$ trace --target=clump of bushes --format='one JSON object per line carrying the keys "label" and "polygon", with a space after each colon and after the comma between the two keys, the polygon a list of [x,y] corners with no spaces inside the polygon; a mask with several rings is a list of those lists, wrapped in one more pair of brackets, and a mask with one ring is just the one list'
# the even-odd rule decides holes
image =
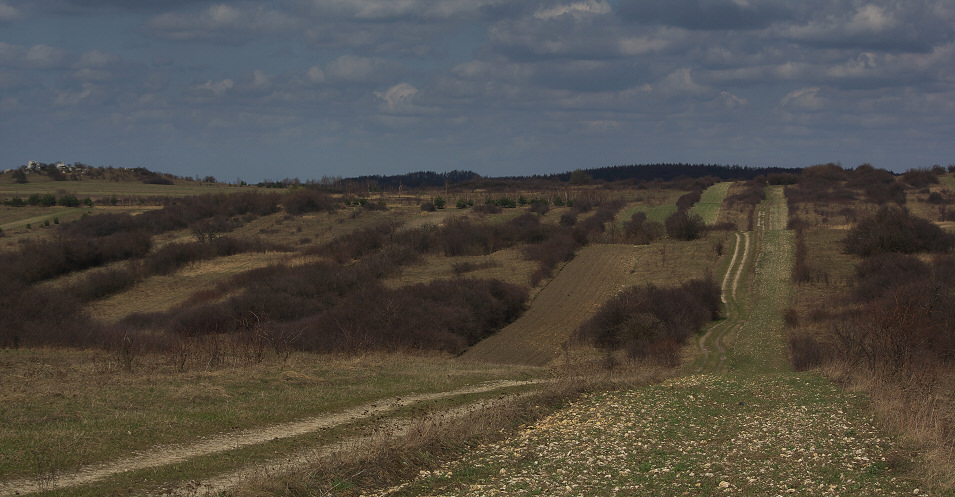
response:
{"label": "clump of bushes", "polygon": [[648,357],[670,366],[678,364],[678,347],[708,322],[718,317],[721,309],[720,288],[711,276],[691,280],[679,286],[663,288],[652,285],[629,287],[605,303],[596,315],[583,324],[578,331],[578,336],[598,347],[611,350],[624,349],[630,358]]}
{"label": "clump of bushes", "polygon": [[628,240],[636,244],[646,245],[663,236],[665,232],[664,226],[657,222],[648,220],[645,212],[635,212],[629,221],[624,222],[624,232]]}
{"label": "clump of bushes", "polygon": [[922,188],[927,187],[933,184],[939,184],[939,177],[931,170],[927,169],[910,169],[902,174],[901,177],[902,181],[916,188]]}
{"label": "clump of bushes", "polygon": [[900,207],[884,206],[873,216],[863,219],[849,231],[843,242],[845,252],[865,257],[887,252],[914,253],[927,251],[941,253],[950,251],[955,243],[955,237],[930,221],[913,215],[906,209]]}
{"label": "clump of bushes", "polygon": [[298,215],[311,212],[333,212],[339,209],[341,206],[340,202],[328,193],[311,188],[300,188],[291,191],[282,198],[282,205],[287,213],[291,215]]}
{"label": "clump of bushes", "polygon": [[283,325],[290,330],[302,330],[293,344],[303,350],[327,352],[359,352],[371,350],[438,350],[457,354],[517,318],[523,310],[527,295],[526,289],[496,280],[460,279],[420,284],[393,290],[376,285],[348,295],[337,305],[320,314]]}
{"label": "clump of bushes", "polygon": [[702,194],[702,190],[695,190],[683,195],[677,200],[676,205],[678,210],[686,210],[690,209],[693,205],[700,201]]}
{"label": "clump of bushes", "polygon": [[705,223],[699,215],[691,213],[687,210],[683,209],[679,209],[665,219],[665,226],[667,235],[672,238],[686,241],[698,239],[705,233]]}
{"label": "clump of bushes", "polygon": [[728,205],[735,205],[739,204],[752,206],[756,206],[765,200],[765,187],[761,183],[754,181],[749,181],[741,192],[726,196],[724,200]]}

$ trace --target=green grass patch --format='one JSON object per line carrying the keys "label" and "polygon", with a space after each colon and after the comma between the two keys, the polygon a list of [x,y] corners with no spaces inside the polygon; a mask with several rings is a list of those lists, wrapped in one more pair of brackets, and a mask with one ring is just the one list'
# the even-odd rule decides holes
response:
{"label": "green grass patch", "polygon": [[97,200],[102,197],[153,197],[184,196],[245,191],[253,186],[241,187],[219,183],[202,183],[178,180],[172,185],[145,184],[140,181],[113,181],[105,179],[84,179],[80,181],[53,181],[47,176],[28,175],[29,182],[25,184],[12,183],[8,175],[1,175],[0,180],[0,199],[8,199],[14,197],[20,197],[24,199],[33,194],[45,194],[49,193],[59,196],[63,194],[74,194],[80,199],[87,197]]}
{"label": "green grass patch", "polygon": [[[866,397],[840,391],[820,375],[788,373],[761,375],[731,373],[726,375],[694,375],[632,390],[589,395],[504,442],[482,445],[463,458],[429,473],[393,495],[484,495],[490,493],[532,495],[707,495],[729,491],[746,495],[804,494],[883,495],[894,491],[911,494],[917,485],[907,475],[879,463],[895,444],[879,432],[866,412]],[[847,426],[857,431],[852,439],[844,435]]]}
{"label": "green grass patch", "polygon": [[0,350],[0,367],[6,372],[0,379],[0,442],[5,457],[0,458],[0,473],[6,478],[36,475],[38,457],[63,470],[75,469],[80,463],[89,464],[122,458],[125,454],[157,445],[188,442],[212,434],[263,426],[319,415],[390,397],[451,390],[490,380],[539,377],[547,373],[542,369],[479,365],[463,365],[446,356],[370,355],[359,359],[296,353],[286,362],[271,358],[259,365],[177,373],[172,358],[144,356],[131,374],[117,369],[114,357],[101,351],[21,350]]}
{"label": "green grass patch", "polygon": [[723,182],[715,184],[703,191],[700,201],[691,208],[691,212],[698,215],[702,218],[706,225],[711,225],[717,222],[722,204],[729,188],[734,183],[730,182]]}

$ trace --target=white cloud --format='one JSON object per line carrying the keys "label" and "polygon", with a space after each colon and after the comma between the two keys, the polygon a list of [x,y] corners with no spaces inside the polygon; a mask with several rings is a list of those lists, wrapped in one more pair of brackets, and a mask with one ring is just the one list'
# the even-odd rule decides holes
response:
{"label": "white cloud", "polygon": [[698,84],[693,80],[691,68],[681,68],[669,74],[654,86],[656,92],[670,97],[681,96],[691,96],[703,94],[707,92],[707,88]]}
{"label": "white cloud", "polygon": [[376,21],[400,19],[410,19],[435,20],[468,17],[473,17],[479,14],[484,6],[500,3],[500,0],[312,0],[311,7],[315,12],[327,15],[335,15],[358,20],[372,20]]}
{"label": "white cloud", "polygon": [[372,57],[365,57],[350,55],[344,55],[328,63],[325,68],[324,73],[327,80],[334,82],[347,83],[373,83],[380,82],[394,76],[399,72],[401,67],[399,63],[382,58]]}
{"label": "white cloud", "polygon": [[382,102],[381,110],[390,113],[394,113],[411,109],[415,95],[418,93],[418,89],[411,85],[406,83],[400,83],[383,92],[374,92],[375,96]]}
{"label": "white cloud", "polygon": [[321,68],[317,66],[313,66],[307,71],[306,76],[310,82],[316,84],[325,82],[325,76],[324,72]]}
{"label": "white cloud", "polygon": [[5,22],[10,22],[19,20],[22,16],[22,13],[16,8],[6,3],[0,2],[0,23]]}
{"label": "white cloud", "polygon": [[202,84],[196,85],[191,88],[191,90],[199,92],[212,94],[214,96],[218,97],[225,94],[235,86],[235,81],[229,78],[218,81],[208,81]]}
{"label": "white cloud", "polygon": [[146,31],[155,37],[179,41],[202,41],[220,43],[236,43],[250,40],[262,35],[278,35],[299,30],[303,21],[281,11],[269,10],[262,6],[246,5],[235,6],[224,4],[216,4],[197,14],[173,12],[158,15],[149,20],[146,25]]}
{"label": "white cloud", "polygon": [[28,47],[10,44],[0,41],[0,64],[14,67],[38,69],[47,69],[63,67],[68,62],[70,55],[68,51],[43,44],[39,44]]}
{"label": "white cloud", "polygon": [[611,8],[609,4],[602,0],[584,0],[584,1],[560,5],[548,8],[542,8],[535,12],[534,16],[539,19],[544,20],[550,20],[565,15],[569,15],[579,19],[585,17],[596,15],[603,15],[611,13]]}
{"label": "white cloud", "polygon": [[116,63],[121,60],[119,56],[107,53],[97,50],[92,50],[81,55],[79,60],[74,64],[74,68],[103,68]]}
{"label": "white cloud", "polygon": [[250,87],[256,90],[268,90],[271,86],[271,77],[266,74],[260,70],[253,70]]}
{"label": "white cloud", "polygon": [[897,20],[883,8],[872,4],[867,4],[860,9],[853,15],[851,21],[844,27],[851,33],[878,33],[894,27],[898,24]]}
{"label": "white cloud", "polygon": [[637,37],[631,36],[627,36],[619,39],[618,43],[620,55],[631,57],[639,55],[644,55],[664,50],[669,46],[669,42],[661,38],[646,36]]}
{"label": "white cloud", "polygon": [[87,83],[82,86],[82,90],[78,91],[67,90],[59,92],[55,101],[56,105],[61,106],[75,106],[87,99],[91,96],[95,88],[94,85]]}
{"label": "white cloud", "polygon": [[806,110],[815,110],[823,107],[823,101],[817,96],[821,89],[820,87],[804,87],[789,93],[779,101],[778,108],[783,109]]}

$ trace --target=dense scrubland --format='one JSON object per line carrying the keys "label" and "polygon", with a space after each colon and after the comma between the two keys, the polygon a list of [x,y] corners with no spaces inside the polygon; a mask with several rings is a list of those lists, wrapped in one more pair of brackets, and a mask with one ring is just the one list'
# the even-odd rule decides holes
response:
{"label": "dense scrubland", "polygon": [[790,207],[789,228],[795,232],[795,258],[792,275],[796,298],[786,314],[791,362],[797,370],[820,368],[838,382],[870,393],[874,407],[888,424],[927,451],[934,462],[933,469],[946,485],[951,485],[955,439],[955,399],[951,395],[955,372],[955,315],[950,304],[955,294],[955,261],[949,207],[955,200],[950,172],[938,167],[930,170],[911,170],[898,177],[865,164],[849,171],[831,164],[806,168],[785,191]]}
{"label": "dense scrubland", "polygon": [[[665,236],[686,241],[701,237],[706,229],[699,215],[689,213],[704,188],[716,182],[712,177],[648,185],[691,192],[678,196],[676,212],[661,220],[650,220],[644,212],[637,212],[619,228],[615,220],[627,196],[607,188],[581,187],[571,190],[558,184],[533,196],[512,187],[483,192],[455,191],[454,213],[439,223],[409,223],[409,215],[371,216],[390,211],[384,193],[375,200],[331,188],[299,187],[280,194],[273,189],[248,189],[205,195],[138,199],[151,207],[138,213],[100,213],[102,202],[86,203],[89,214],[70,222],[32,228],[0,254],[5,292],[0,344],[9,347],[44,345],[117,348],[130,354],[152,351],[182,351],[187,342],[233,338],[272,349],[356,353],[371,350],[439,350],[455,354],[515,319],[521,312],[531,289],[553,275],[554,270],[588,242],[613,240],[645,244]],[[298,254],[308,261],[270,264],[234,275],[193,294],[188,303],[160,312],[130,312],[115,323],[91,319],[84,306],[125,291],[151,277],[173,274],[191,264],[250,252]],[[456,276],[395,289],[381,282],[428,256],[455,258],[490,255],[508,249],[517,249],[524,259],[538,264],[526,282],[517,283],[471,277],[470,261],[455,265]],[[293,223],[305,217],[330,216],[347,211],[349,220],[371,218],[318,243],[303,235],[297,242],[277,241],[265,228],[253,236],[236,232],[262,218],[278,218],[273,225]],[[452,209],[443,195],[431,195],[424,201],[418,193],[403,200],[425,212]],[[134,170],[129,174],[151,185],[157,176]],[[31,204],[13,196],[5,203],[14,209]],[[28,236],[41,228],[45,236]]]}
{"label": "dense scrubland", "polygon": [[[38,369],[51,368],[43,391],[53,391],[56,377],[75,384],[163,371],[161,384],[201,374],[205,382],[225,371],[303,385],[322,385],[328,372],[301,374],[289,368],[316,368],[309,361],[341,364],[371,356],[408,357],[409,369],[388,370],[399,386],[352,393],[356,402],[409,391],[422,362],[444,363],[518,319],[541,290],[582,247],[595,244],[647,245],[665,266],[668,253],[701,241],[711,247],[714,270],[728,263],[728,235],[755,230],[768,185],[784,188],[794,240],[793,299],[786,313],[790,362],[796,370],[820,369],[839,384],[868,391],[881,418],[931,453],[938,485],[948,485],[955,448],[955,313],[949,304],[955,295],[954,170],[914,169],[899,175],[867,165],[851,169],[828,163],[799,170],[722,168],[675,169],[692,176],[626,177],[632,166],[533,178],[486,179],[461,171],[449,176],[422,174],[418,182],[381,177],[225,185],[208,176],[201,181],[146,171],[93,168],[57,173],[49,167],[27,174],[0,174],[0,340],[12,372],[27,353]],[[645,378],[676,374],[691,356],[690,339],[724,314],[718,275],[711,273],[622,288],[587,319],[567,346],[595,351],[573,373],[627,363]],[[85,458],[100,461],[119,455],[106,451],[53,461],[48,455],[57,446],[24,441],[14,430],[3,443],[25,444],[20,455],[1,463],[12,476],[63,470]],[[469,379],[534,378],[551,375],[552,370],[467,366]],[[68,356],[91,351],[97,374],[86,376],[54,366],[58,354]],[[397,451],[427,467],[429,455],[448,457],[440,430],[422,448]],[[596,384],[582,382],[528,402],[554,407]],[[543,415],[542,411],[517,402],[510,418],[494,421],[502,426]],[[273,422],[236,414],[211,425],[217,429]],[[239,386],[231,384],[211,396],[198,394],[211,410]],[[433,390],[461,386],[431,378],[456,372],[451,364],[439,374],[425,373]],[[396,469],[390,477],[405,477],[419,465]],[[160,306],[142,301],[162,294],[168,301]],[[4,412],[27,424],[29,412]],[[464,429],[459,438],[476,441],[481,435]],[[181,437],[202,436],[199,426]],[[22,387],[16,399],[32,402]],[[182,409],[188,398],[170,404]],[[288,415],[307,412],[301,405]]]}

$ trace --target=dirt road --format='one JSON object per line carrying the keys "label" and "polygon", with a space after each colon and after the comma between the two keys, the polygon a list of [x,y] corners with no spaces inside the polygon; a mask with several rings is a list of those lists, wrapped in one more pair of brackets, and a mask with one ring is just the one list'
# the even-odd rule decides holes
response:
{"label": "dirt road", "polygon": [[35,492],[68,488],[96,482],[121,473],[159,467],[183,462],[191,459],[267,442],[278,439],[294,437],[359,421],[381,417],[404,407],[425,402],[474,394],[505,390],[511,388],[541,383],[545,380],[530,380],[526,381],[497,381],[451,391],[382,399],[378,401],[346,410],[288,423],[218,435],[190,444],[157,447],[113,462],[89,467],[75,473],[58,475],[52,479],[24,479],[0,482],[0,497],[23,495]]}
{"label": "dirt road", "polygon": [[[723,281],[732,273],[735,290],[724,292],[728,301],[740,300],[736,324],[722,333],[726,349],[725,364],[709,359],[703,374],[692,374],[647,387],[592,394],[532,426],[504,442],[482,446],[469,455],[377,495],[402,496],[433,495],[489,496],[520,495],[868,495],[927,495],[911,474],[912,462],[898,442],[881,431],[874,420],[863,395],[842,391],[818,373],[793,373],[786,360],[782,310],[788,305],[793,242],[791,233],[785,230],[786,210],[781,188],[770,188],[767,201],[761,206],[757,230],[750,234],[751,254],[731,264]],[[745,254],[745,236],[741,236],[736,251]]]}

